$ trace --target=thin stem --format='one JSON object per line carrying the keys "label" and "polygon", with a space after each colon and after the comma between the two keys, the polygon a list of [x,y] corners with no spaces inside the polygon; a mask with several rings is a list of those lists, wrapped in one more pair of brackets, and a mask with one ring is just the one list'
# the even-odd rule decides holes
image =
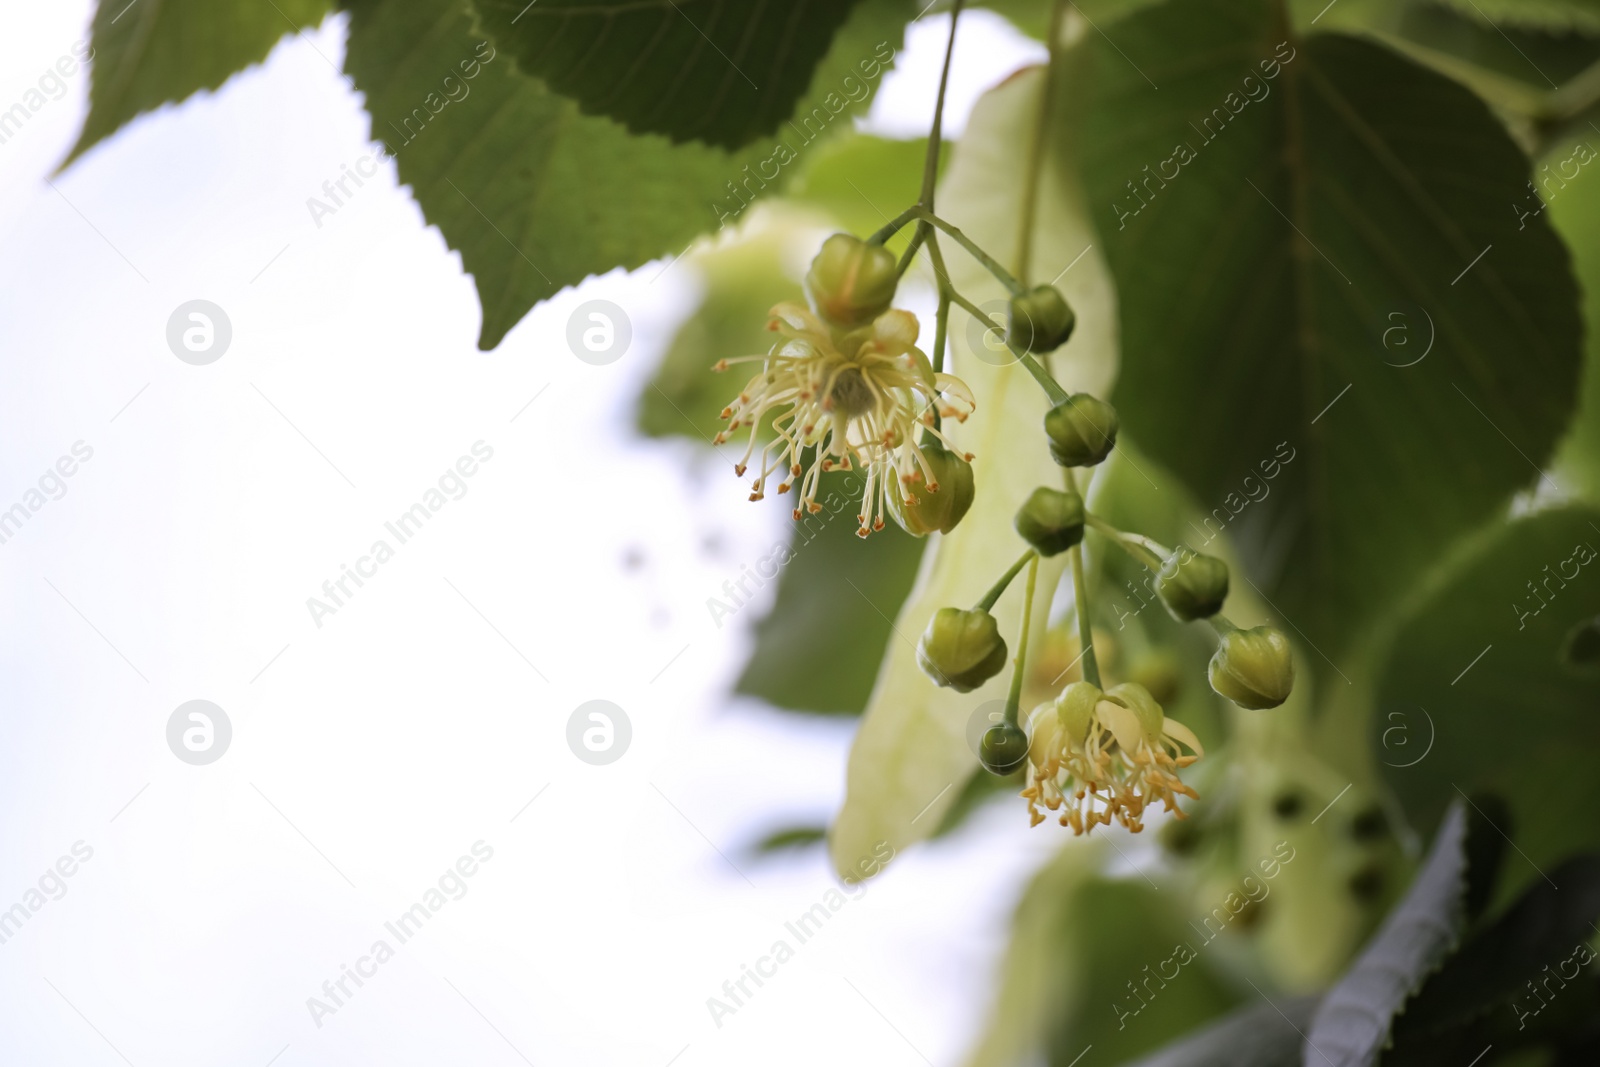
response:
{"label": "thin stem", "polygon": [[1020,700],[1024,677],[1038,567],[1038,555],[1030,553],[1031,558],[1025,591],[1021,628],[1010,687],[1004,711],[1005,723],[1015,726],[1018,722]]}
{"label": "thin stem", "polygon": [[1036,557],[1036,552],[1030,549],[1009,568],[977,604],[974,609],[980,611],[990,611],[1013,579],[1030,560]]}
{"label": "thin stem", "polygon": [[920,210],[919,206],[913,205],[875,232],[866,240],[869,245],[880,245],[884,243],[914,218],[918,217]]}
{"label": "thin stem", "polygon": [[1237,625],[1233,624],[1228,618],[1220,613],[1217,613],[1207,619],[1210,624],[1219,637],[1223,637],[1230,633],[1240,629]]}
{"label": "thin stem", "polygon": [[[1069,399],[1068,395],[1049,373],[1029,354],[1019,350],[1007,341],[1008,348],[1046,393],[1052,404],[1060,404]],[[982,322],[988,323],[992,326],[992,322],[984,312],[970,301],[952,288],[948,292],[951,300]],[[930,242],[930,249],[937,247]]]}
{"label": "thin stem", "polygon": [[897,266],[897,278],[902,278],[911,264],[917,252],[928,236],[929,229],[926,223],[920,221],[913,235]]}
{"label": "thin stem", "polygon": [[930,209],[920,211],[920,217],[947,233],[954,239],[998,279],[1014,296],[1023,293],[1023,286],[999,262],[995,260],[956,227],[936,215]]}
{"label": "thin stem", "polygon": [[933,207],[938,164],[942,138],[942,119],[959,17],[964,6],[964,0],[955,0],[952,6],[950,33],[937,94],[935,112],[929,135],[920,200],[921,204],[931,211]]}
{"label": "thin stem", "polygon": [[1148,564],[1152,562],[1159,571],[1174,553],[1152,539],[1135,533],[1121,530],[1098,516],[1086,513],[1085,519],[1087,525],[1105,534],[1138,561]]}
{"label": "thin stem", "polygon": [[944,367],[950,300],[949,294],[941,291],[938,298],[935,320],[935,337],[932,358],[932,366],[935,374],[943,373]]}
{"label": "thin stem", "polygon": [[1054,0],[1047,37],[1048,55],[1041,98],[1029,150],[1022,201],[1017,242],[1016,275],[1025,286],[1029,275],[1040,175],[1054,96],[1059,54],[1059,42],[1067,0]]}
{"label": "thin stem", "polygon": [[1069,551],[1069,555],[1074,586],[1074,597],[1081,650],[1082,673],[1085,680],[1098,688],[1103,688],[1093,643],[1086,582],[1084,574],[1081,545],[1075,545]]}

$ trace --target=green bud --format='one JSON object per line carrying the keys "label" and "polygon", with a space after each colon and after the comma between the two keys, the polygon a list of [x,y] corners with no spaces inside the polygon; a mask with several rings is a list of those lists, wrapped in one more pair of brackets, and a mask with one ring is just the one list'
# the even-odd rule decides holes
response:
{"label": "green bud", "polygon": [[1011,299],[1008,308],[1006,337],[1011,346],[1030,353],[1044,353],[1054,350],[1066,342],[1072,333],[1075,325],[1075,314],[1059,291],[1054,286],[1039,286]]}
{"label": "green bud", "polygon": [[1053,556],[1077,544],[1082,540],[1085,518],[1084,504],[1078,492],[1039,487],[1035,489],[1014,518],[1014,526],[1019,535],[1045,557]]}
{"label": "green bud", "polygon": [[814,312],[835,326],[851,330],[867,325],[889,308],[898,284],[898,264],[894,255],[881,245],[872,245],[852,235],[839,233],[828,238],[813,261],[804,281],[805,292]]}
{"label": "green bud", "polygon": [[989,728],[982,736],[980,743],[980,761],[987,770],[997,775],[1006,775],[1016,770],[1028,758],[1029,740],[1021,728],[1011,723],[1000,723]]}
{"label": "green bud", "polygon": [[1179,621],[1194,621],[1210,617],[1220,611],[1229,590],[1229,569],[1223,561],[1213,556],[1194,553],[1185,548],[1180,548],[1178,557],[1168,560],[1156,578],[1156,590],[1170,614]]}
{"label": "green bud", "polygon": [[1058,464],[1067,467],[1091,466],[1101,463],[1114,447],[1120,421],[1112,406],[1086,393],[1078,393],[1052,408],[1045,417],[1044,424],[1052,456]]}
{"label": "green bud", "polygon": [[1275,707],[1283,703],[1292,692],[1294,671],[1289,641],[1281,631],[1269,626],[1259,626],[1248,630],[1233,630],[1224,635],[1209,665],[1209,679],[1214,690],[1240,707],[1257,710]]}
{"label": "green bud", "polygon": [[917,644],[917,657],[920,668],[936,683],[963,693],[972,691],[996,675],[1005,667],[1007,648],[993,616],[986,611],[945,607],[937,611]]}
{"label": "green bud", "polygon": [[931,483],[900,484],[901,492],[890,492],[887,499],[890,512],[899,525],[914,536],[922,537],[934,532],[948,533],[960,522],[972,505],[975,493],[972,465],[963,457],[935,442],[922,448],[933,477]]}

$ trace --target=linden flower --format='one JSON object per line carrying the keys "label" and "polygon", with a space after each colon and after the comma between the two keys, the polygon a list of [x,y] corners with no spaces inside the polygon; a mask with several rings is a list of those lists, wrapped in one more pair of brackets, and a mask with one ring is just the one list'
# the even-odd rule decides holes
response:
{"label": "linden flower", "polygon": [[942,416],[963,421],[974,408],[973,394],[957,376],[934,373],[926,356],[914,346],[920,329],[914,314],[900,310],[885,311],[868,326],[841,335],[831,331],[819,317],[799,304],[783,303],[772,308],[768,329],[783,335],[767,355],[719,361],[712,369],[720,371],[740,362],[761,362],[762,368],[721,415],[729,424],[713,441],[722,445],[738,428],[750,428],[750,443],[735,472],[742,477],[750,466],[759,427],[768,416],[775,439],[761,450],[750,500],[763,500],[767,478],[782,471],[777,491],[784,494],[799,481],[799,499],[793,518],[823,510],[816,498],[821,473],[860,467],[865,474],[858,534],[863,537],[884,527],[888,495],[925,479],[929,493],[939,490],[923,447],[937,441],[970,460],[934,424],[934,405]]}
{"label": "linden flower", "polygon": [[1039,805],[1059,814],[1059,822],[1079,835],[1116,821],[1134,833],[1142,830],[1144,808],[1158,801],[1179,818],[1185,817],[1175,801],[1179,794],[1198,800],[1198,794],[1177,777],[1176,771],[1204,756],[1199,741],[1187,726],[1165,717],[1159,705],[1141,685],[1123,684],[1103,693],[1089,682],[1074,682],[1054,701],[1035,709],[1026,788],[1020,794],[1028,800],[1032,826],[1046,819]]}

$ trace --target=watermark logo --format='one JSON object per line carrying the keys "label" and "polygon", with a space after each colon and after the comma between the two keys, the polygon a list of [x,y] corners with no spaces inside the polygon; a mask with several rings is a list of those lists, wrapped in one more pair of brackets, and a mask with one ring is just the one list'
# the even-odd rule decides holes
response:
{"label": "watermark logo", "polygon": [[616,761],[624,755],[631,743],[632,732],[630,719],[621,707],[609,701],[596,699],[588,701],[576,708],[569,718],[566,730],[567,742],[573,754],[586,763],[597,766],[607,765]]}
{"label": "watermark logo", "polygon": [[983,321],[974,316],[968,316],[967,337],[969,349],[978,360],[991,366],[1002,367],[1014,364],[1018,360],[1006,342],[1008,307],[1007,300],[993,299],[979,306],[987,318]]}
{"label": "watermark logo", "polygon": [[1426,740],[1419,745],[1420,735],[1414,738],[1411,731],[1412,719],[1407,712],[1397,710],[1387,713],[1386,720],[1389,724],[1382,732],[1380,742],[1386,754],[1396,756],[1395,761],[1386,758],[1382,761],[1390,767],[1403,768],[1414,766],[1422,761],[1430,752],[1436,738],[1434,725],[1427,710],[1419,706],[1426,726]]}
{"label": "watermark logo", "polygon": [[1387,365],[1401,369],[1417,365],[1430,353],[1436,338],[1436,330],[1430,314],[1419,304],[1403,300],[1397,308],[1387,311],[1380,323],[1381,359]]}
{"label": "watermark logo", "polygon": [[231,744],[232,734],[231,722],[224,709],[210,701],[198,699],[184,702],[173,712],[168,721],[166,732],[169,747],[179,759],[191,765],[202,766],[215,762],[223,756]]}
{"label": "watermark logo", "polygon": [[203,366],[217,361],[228,349],[232,336],[231,321],[223,308],[210,301],[198,299],[185,302],[173,311],[167,323],[166,336],[169,347],[180,360],[195,366]]}
{"label": "watermark logo", "polygon": [[578,359],[591,365],[602,366],[615,362],[626,353],[632,338],[631,321],[621,307],[611,301],[596,299],[581,304],[572,313],[567,323],[566,335],[569,348]]}

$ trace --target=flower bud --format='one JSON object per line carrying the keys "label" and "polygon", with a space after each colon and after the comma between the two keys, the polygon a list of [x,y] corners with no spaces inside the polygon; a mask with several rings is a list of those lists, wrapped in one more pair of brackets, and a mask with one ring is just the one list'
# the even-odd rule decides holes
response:
{"label": "flower bud", "polygon": [[1214,690],[1241,707],[1256,710],[1275,707],[1283,703],[1292,692],[1294,671],[1289,641],[1281,631],[1269,626],[1259,626],[1248,630],[1234,630],[1224,635],[1209,665],[1209,679]]}
{"label": "flower bud", "polygon": [[898,284],[898,264],[894,255],[881,245],[872,245],[852,235],[839,233],[828,238],[813,261],[804,281],[805,291],[813,311],[836,327],[851,330],[867,325],[888,309]]}
{"label": "flower bud", "polygon": [[1053,556],[1077,544],[1082,540],[1085,517],[1083,501],[1078,492],[1057,490],[1046,487],[1036,488],[1014,518],[1014,526],[1019,535],[1045,557]]}
{"label": "flower bud", "polygon": [[917,656],[919,667],[936,683],[963,693],[972,691],[999,673],[1005,667],[1007,648],[993,616],[986,611],[945,607],[937,611],[918,643]]}
{"label": "flower bud", "polygon": [[1058,464],[1066,467],[1093,466],[1103,461],[1114,446],[1119,427],[1119,418],[1112,406],[1086,393],[1079,393],[1058,404],[1047,413],[1044,424],[1052,456]]}
{"label": "flower bud", "polygon": [[914,536],[921,537],[933,532],[948,533],[958,524],[970,508],[975,494],[973,468],[965,459],[935,441],[923,447],[923,454],[933,477],[923,483],[900,484],[900,491],[887,494],[889,511],[899,525]]}
{"label": "flower bud", "polygon": [[980,743],[980,761],[987,770],[997,775],[1007,775],[1019,768],[1028,757],[1030,741],[1019,726],[1009,723],[1001,723],[990,727],[982,736]]}
{"label": "flower bud", "polygon": [[1229,590],[1229,569],[1221,559],[1180,548],[1178,556],[1168,560],[1156,578],[1156,590],[1170,614],[1179,621],[1194,621],[1210,617],[1220,611]]}
{"label": "flower bud", "polygon": [[1059,291],[1054,286],[1039,286],[1011,299],[1008,306],[1006,336],[1008,343],[1018,350],[1033,353],[1044,353],[1056,349],[1067,341],[1075,327],[1075,314]]}

